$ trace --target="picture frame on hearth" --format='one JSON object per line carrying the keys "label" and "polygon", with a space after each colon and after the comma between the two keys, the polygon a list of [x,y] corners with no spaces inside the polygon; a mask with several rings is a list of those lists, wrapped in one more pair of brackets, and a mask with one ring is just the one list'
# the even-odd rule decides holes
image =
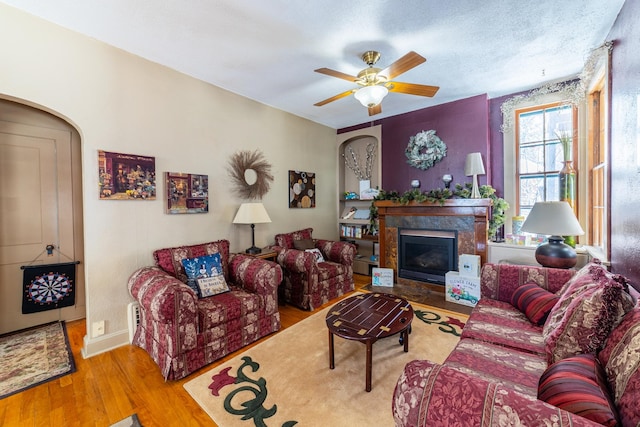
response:
{"label": "picture frame on hearth", "polygon": [[394,270],[390,268],[385,268],[374,267],[372,270],[372,286],[376,286],[393,287],[394,283]]}

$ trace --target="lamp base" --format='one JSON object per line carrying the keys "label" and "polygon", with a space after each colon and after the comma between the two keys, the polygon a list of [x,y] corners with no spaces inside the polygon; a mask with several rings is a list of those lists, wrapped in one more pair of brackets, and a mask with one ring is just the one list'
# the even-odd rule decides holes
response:
{"label": "lamp base", "polygon": [[472,189],[471,193],[470,198],[477,199],[481,198],[481,195],[480,195],[478,182],[477,175],[474,174],[472,180]]}
{"label": "lamp base", "polygon": [[261,248],[260,248],[253,246],[247,249],[246,249],[245,253],[254,255],[262,252]]}
{"label": "lamp base", "polygon": [[547,243],[538,246],[535,252],[535,257],[538,263],[545,267],[568,269],[574,267],[577,262],[577,256],[575,250],[571,247],[563,242],[563,238],[560,236],[550,236]]}

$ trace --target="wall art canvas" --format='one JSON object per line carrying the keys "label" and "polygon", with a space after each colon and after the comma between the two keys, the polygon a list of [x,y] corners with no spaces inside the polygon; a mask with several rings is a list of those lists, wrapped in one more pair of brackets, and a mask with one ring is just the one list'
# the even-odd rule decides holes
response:
{"label": "wall art canvas", "polygon": [[166,192],[166,213],[173,214],[208,213],[208,175],[202,175],[172,172],[165,172]]}
{"label": "wall art canvas", "polygon": [[315,208],[316,206],[315,192],[316,180],[315,173],[311,172],[306,172],[294,170],[289,170],[289,208]]}
{"label": "wall art canvas", "polygon": [[109,152],[98,150],[99,180],[99,199],[120,200],[156,200],[156,184],[155,157]]}

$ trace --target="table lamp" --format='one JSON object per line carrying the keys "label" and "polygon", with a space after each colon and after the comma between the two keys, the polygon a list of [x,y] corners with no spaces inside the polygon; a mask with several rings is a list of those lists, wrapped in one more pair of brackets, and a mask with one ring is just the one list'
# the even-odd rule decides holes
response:
{"label": "table lamp", "polygon": [[465,167],[465,176],[473,176],[473,183],[472,187],[471,198],[480,198],[477,175],[481,175],[485,174],[485,171],[481,155],[481,153],[478,152],[474,153],[469,153],[466,158]]}
{"label": "table lamp", "polygon": [[549,201],[545,202],[536,202],[522,226],[521,231],[549,235],[548,242],[538,246],[535,252],[535,256],[538,263],[545,267],[560,268],[571,268],[575,266],[577,261],[577,256],[574,248],[564,243],[564,236],[570,236],[583,235],[584,233],[570,205],[564,201]]}
{"label": "table lamp", "polygon": [[242,203],[239,208],[233,221],[234,224],[251,224],[252,238],[252,246],[244,251],[249,254],[257,254],[261,253],[261,249],[255,246],[255,223],[270,223],[271,220],[262,203],[256,202],[251,203]]}

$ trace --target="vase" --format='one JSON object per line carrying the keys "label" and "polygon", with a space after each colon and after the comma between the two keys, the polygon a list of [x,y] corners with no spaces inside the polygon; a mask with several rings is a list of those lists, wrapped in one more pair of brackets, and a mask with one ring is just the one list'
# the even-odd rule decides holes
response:
{"label": "vase", "polygon": [[[571,160],[566,160],[563,167],[559,173],[559,200],[567,202],[575,212],[576,192],[575,181],[576,173]],[[565,243],[575,248],[576,241],[575,236],[565,236]]]}

